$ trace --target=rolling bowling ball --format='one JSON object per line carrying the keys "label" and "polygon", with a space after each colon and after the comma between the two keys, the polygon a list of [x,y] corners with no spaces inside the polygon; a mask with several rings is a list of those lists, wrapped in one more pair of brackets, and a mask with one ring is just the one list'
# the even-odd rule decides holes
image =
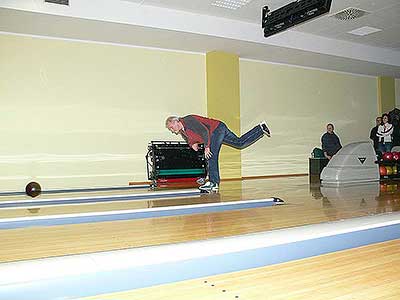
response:
{"label": "rolling bowling ball", "polygon": [[390,166],[386,166],[387,174],[388,175],[392,175],[393,173],[392,167]]}
{"label": "rolling bowling ball", "polygon": [[385,166],[380,166],[379,169],[380,175],[383,176],[387,175],[387,170]]}
{"label": "rolling bowling ball", "polygon": [[384,153],[383,154],[383,160],[392,160],[393,158],[393,154],[390,152],[386,152]]}
{"label": "rolling bowling ball", "polygon": [[28,183],[25,189],[26,194],[32,197],[36,197],[41,194],[41,187],[39,183],[35,182],[32,182]]}

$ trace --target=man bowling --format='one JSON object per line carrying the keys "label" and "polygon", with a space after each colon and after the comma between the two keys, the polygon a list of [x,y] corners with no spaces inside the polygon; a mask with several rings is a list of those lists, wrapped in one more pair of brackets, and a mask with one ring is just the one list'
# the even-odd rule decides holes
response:
{"label": "man bowling", "polygon": [[219,166],[219,154],[222,144],[225,144],[238,149],[243,149],[257,141],[265,135],[270,137],[271,133],[265,121],[257,125],[249,131],[239,137],[234,134],[226,125],[225,123],[219,120],[204,117],[196,115],[188,115],[183,117],[171,116],[167,118],[165,123],[167,129],[176,134],[180,134],[193,150],[198,151],[198,144],[204,144],[205,150],[205,156],[208,162],[209,181],[198,188],[205,192],[218,192],[220,181]]}

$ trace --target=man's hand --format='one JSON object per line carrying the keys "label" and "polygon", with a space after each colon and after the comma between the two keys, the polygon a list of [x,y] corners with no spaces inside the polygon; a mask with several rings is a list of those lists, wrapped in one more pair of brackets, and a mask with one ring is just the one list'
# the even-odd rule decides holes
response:
{"label": "man's hand", "polygon": [[198,151],[199,147],[198,149],[198,143],[196,143],[191,146],[194,151]]}
{"label": "man's hand", "polygon": [[331,156],[330,156],[326,153],[328,152],[324,152],[324,156],[329,160],[333,157]]}
{"label": "man's hand", "polygon": [[206,159],[210,159],[212,155],[212,152],[211,152],[209,147],[206,147],[205,150],[205,155]]}

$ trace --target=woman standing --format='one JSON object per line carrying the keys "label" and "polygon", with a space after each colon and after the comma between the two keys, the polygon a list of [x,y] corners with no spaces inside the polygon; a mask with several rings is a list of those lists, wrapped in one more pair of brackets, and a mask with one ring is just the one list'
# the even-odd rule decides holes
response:
{"label": "woman standing", "polygon": [[386,152],[390,152],[392,148],[392,136],[394,128],[392,124],[389,123],[389,115],[385,113],[385,114],[382,115],[382,124],[378,126],[377,136],[379,140],[379,149],[382,153]]}

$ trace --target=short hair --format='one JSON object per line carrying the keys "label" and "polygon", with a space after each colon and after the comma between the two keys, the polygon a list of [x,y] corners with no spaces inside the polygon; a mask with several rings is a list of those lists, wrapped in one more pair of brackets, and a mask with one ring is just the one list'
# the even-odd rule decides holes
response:
{"label": "short hair", "polygon": [[334,129],[334,125],[332,123],[328,123],[326,126],[326,127],[331,126],[332,126],[333,130]]}
{"label": "short hair", "polygon": [[165,124],[166,127],[169,125],[167,124],[173,121],[179,121],[179,117],[177,116],[170,116],[166,119]]}

